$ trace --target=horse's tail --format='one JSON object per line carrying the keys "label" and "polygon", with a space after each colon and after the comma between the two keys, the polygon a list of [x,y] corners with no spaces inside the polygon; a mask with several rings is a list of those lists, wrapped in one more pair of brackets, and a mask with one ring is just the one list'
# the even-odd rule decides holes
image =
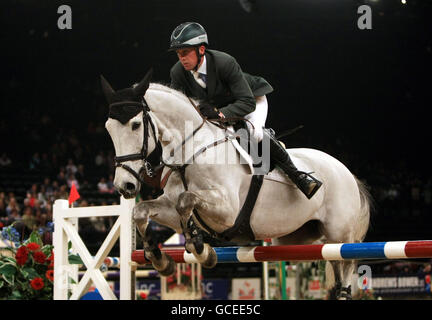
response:
{"label": "horse's tail", "polygon": [[364,239],[369,228],[370,218],[370,213],[373,208],[373,200],[371,196],[365,183],[364,183],[354,176],[356,182],[359,190],[361,205],[359,214],[357,215],[357,219],[356,224],[357,228],[355,229],[354,238],[354,242],[362,242]]}
{"label": "horse's tail", "polygon": [[[355,223],[356,228],[353,236],[354,242],[362,242],[364,239],[369,228],[370,218],[370,213],[373,208],[373,199],[371,196],[365,183],[364,183],[354,176],[356,182],[359,190],[360,200],[360,209],[357,216]],[[325,267],[325,288],[329,289],[333,288],[335,284],[335,279],[333,267],[329,261],[327,261]]]}

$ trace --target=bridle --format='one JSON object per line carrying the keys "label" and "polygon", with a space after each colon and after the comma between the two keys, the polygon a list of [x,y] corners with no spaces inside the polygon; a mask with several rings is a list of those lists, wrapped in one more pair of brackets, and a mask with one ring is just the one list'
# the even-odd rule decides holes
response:
{"label": "bridle", "polygon": [[[160,162],[154,167],[148,159],[147,154],[148,150],[149,130],[149,124],[151,128],[153,133],[153,137],[156,144],[156,148],[152,153],[159,149],[161,155],[162,147],[160,141],[157,139],[156,134],[155,126],[151,117],[149,113],[150,109],[145,100],[142,96],[141,103],[133,101],[128,101],[118,102],[110,104],[110,108],[120,105],[123,106],[133,106],[142,108],[143,114],[143,144],[140,153],[131,154],[119,156],[114,156],[115,167],[120,167],[124,169],[133,175],[137,180],[143,184],[145,183],[141,176],[143,169],[149,177],[154,177],[155,173],[159,168]],[[143,160],[143,165],[138,172],[134,171],[131,167],[123,162],[130,161],[135,161],[138,160]]]}
{"label": "bridle", "polygon": [[[143,96],[141,102],[131,101],[127,101],[117,102],[110,104],[110,107],[122,106],[123,107],[128,106],[142,108],[143,116],[143,144],[140,153],[131,154],[114,157],[115,167],[121,167],[131,174],[142,184],[146,183],[141,176],[144,169],[146,174],[146,175],[153,179],[161,167],[166,166],[172,169],[180,172],[182,180],[186,190],[188,189],[184,173],[185,169],[191,161],[194,158],[209,149],[227,141],[237,137],[233,135],[228,135],[223,138],[208,145],[195,152],[191,159],[185,162],[187,164],[175,165],[165,163],[162,157],[162,146],[156,135],[156,130],[152,118],[149,113],[151,111]],[[176,150],[172,150],[171,157],[179,147],[180,148],[201,129],[206,121],[208,121],[221,128],[225,129],[227,128],[220,123],[216,123],[203,117],[195,103],[189,98],[189,100],[193,106],[203,119],[203,122],[194,130],[190,136],[185,138]],[[149,127],[151,128],[156,146],[155,150],[148,156],[147,155],[148,149]],[[123,162],[142,160],[143,164],[138,173],[125,163]],[[158,156],[158,163],[154,166],[148,158],[153,155]],[[223,122],[233,120],[237,120],[237,118],[231,118],[227,119],[221,119]],[[238,119],[245,120],[243,118]]]}

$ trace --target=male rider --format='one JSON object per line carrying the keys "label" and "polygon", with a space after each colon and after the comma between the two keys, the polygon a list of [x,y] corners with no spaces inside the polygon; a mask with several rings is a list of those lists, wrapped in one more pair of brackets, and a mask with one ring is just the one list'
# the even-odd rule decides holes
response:
{"label": "male rider", "polygon": [[186,22],[177,26],[171,34],[170,49],[176,52],[179,60],[171,69],[171,87],[183,92],[188,96],[200,99],[200,112],[209,119],[228,118],[244,118],[250,121],[254,127],[247,123],[252,137],[257,141],[262,141],[264,133],[270,140],[270,157],[289,177],[309,200],[323,184],[307,173],[298,170],[291,160],[287,152],[271,133],[265,127],[268,105],[266,95],[274,90],[263,77],[253,76],[243,72],[235,59],[226,53],[219,51],[207,49],[208,45],[208,38],[205,29],[199,24],[195,22]]}

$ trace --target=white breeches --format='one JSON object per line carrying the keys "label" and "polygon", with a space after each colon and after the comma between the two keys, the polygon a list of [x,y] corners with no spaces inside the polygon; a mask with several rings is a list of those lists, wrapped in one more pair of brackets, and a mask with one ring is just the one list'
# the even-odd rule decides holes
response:
{"label": "white breeches", "polygon": [[265,125],[266,120],[268,111],[268,105],[267,100],[265,95],[263,96],[255,97],[256,101],[256,107],[255,111],[254,111],[244,117],[248,120],[253,124],[253,128],[249,122],[246,123],[251,134],[251,138],[256,139],[259,143],[263,138],[263,128]]}

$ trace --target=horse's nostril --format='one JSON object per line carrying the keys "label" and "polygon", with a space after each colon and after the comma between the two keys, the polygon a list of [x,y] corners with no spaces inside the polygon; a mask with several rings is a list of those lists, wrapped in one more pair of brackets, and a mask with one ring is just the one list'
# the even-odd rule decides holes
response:
{"label": "horse's nostril", "polygon": [[126,183],[126,187],[125,185],[127,191],[134,191],[135,189],[135,185],[132,183]]}

